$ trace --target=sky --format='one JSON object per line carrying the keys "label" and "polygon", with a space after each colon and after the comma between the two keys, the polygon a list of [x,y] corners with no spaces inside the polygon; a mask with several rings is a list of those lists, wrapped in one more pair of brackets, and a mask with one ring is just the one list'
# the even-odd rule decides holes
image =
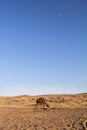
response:
{"label": "sky", "polygon": [[30,95],[52,94],[71,93],[69,94],[87,92],[87,0],[0,0],[0,96],[12,96],[25,94]]}

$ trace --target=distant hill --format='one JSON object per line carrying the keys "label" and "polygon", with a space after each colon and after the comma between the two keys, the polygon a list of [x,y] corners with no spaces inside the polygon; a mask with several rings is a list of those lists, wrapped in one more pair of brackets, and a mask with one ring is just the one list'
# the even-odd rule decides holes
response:
{"label": "distant hill", "polygon": [[21,107],[34,108],[36,101],[38,97],[44,97],[49,105],[50,105],[51,108],[69,108],[67,107],[72,108],[72,107],[79,108],[87,108],[87,93],[81,93],[79,94],[53,94],[43,95],[33,96],[23,95],[11,97],[5,97],[1,96],[0,99],[0,107]]}

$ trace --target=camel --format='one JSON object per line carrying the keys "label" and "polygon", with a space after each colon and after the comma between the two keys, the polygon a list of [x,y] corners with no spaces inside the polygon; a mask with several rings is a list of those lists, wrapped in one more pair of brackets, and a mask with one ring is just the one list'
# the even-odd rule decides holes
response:
{"label": "camel", "polygon": [[36,101],[36,107],[39,105],[41,105],[42,108],[45,108],[45,105],[48,109],[49,105],[45,102],[47,101],[43,98],[38,98]]}

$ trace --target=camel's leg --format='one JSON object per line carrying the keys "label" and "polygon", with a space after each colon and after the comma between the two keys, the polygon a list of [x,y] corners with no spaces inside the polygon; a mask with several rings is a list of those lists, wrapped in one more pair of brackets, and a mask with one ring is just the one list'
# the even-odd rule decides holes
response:
{"label": "camel's leg", "polygon": [[45,103],[43,103],[43,108],[45,108]]}
{"label": "camel's leg", "polygon": [[36,102],[36,109],[38,109],[38,104]]}
{"label": "camel's leg", "polygon": [[37,103],[36,105],[36,110],[37,108]]}
{"label": "camel's leg", "polygon": [[43,103],[41,103],[41,107],[43,110]]}

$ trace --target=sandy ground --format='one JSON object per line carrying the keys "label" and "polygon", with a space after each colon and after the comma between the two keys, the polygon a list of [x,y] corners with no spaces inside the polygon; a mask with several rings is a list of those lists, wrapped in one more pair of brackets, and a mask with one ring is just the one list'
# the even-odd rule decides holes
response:
{"label": "sandy ground", "polygon": [[40,109],[32,108],[34,109],[25,108],[21,108],[1,107],[0,110],[0,130],[85,130],[83,126],[83,122],[87,119],[87,108],[58,108],[42,109],[38,108]]}
{"label": "sandy ground", "polygon": [[[87,119],[87,93],[83,93],[83,94],[74,94],[69,95],[65,94],[55,95],[47,95],[31,96],[25,95],[10,97],[0,97],[0,130],[85,130],[83,126],[84,121],[86,121]],[[39,97],[42,97],[46,99],[47,105],[48,103],[50,107],[47,109],[41,109],[41,106],[38,106],[38,110],[36,107],[36,102]]]}

